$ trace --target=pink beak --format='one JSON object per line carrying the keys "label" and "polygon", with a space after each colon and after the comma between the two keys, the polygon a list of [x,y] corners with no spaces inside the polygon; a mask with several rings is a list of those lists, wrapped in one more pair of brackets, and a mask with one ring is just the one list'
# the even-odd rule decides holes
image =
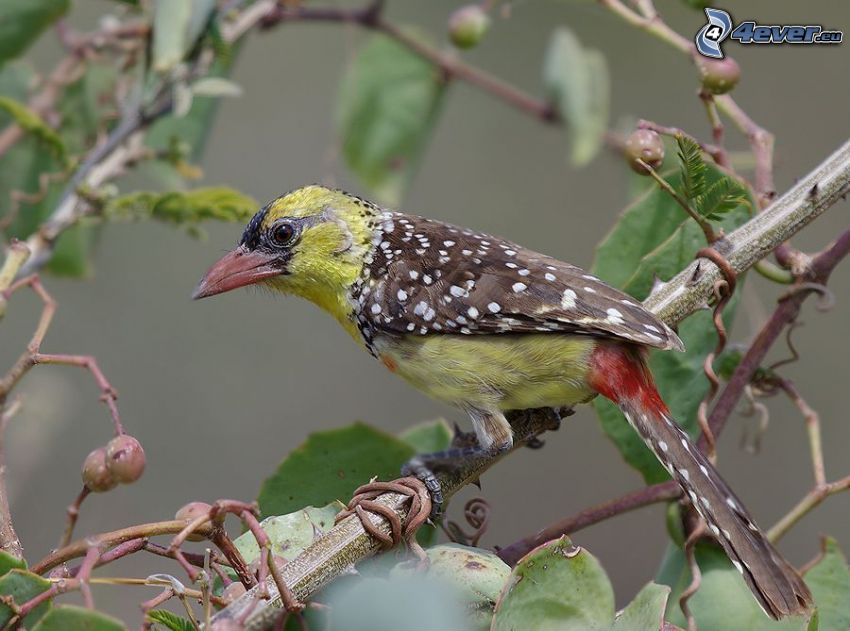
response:
{"label": "pink beak", "polygon": [[192,295],[192,299],[199,299],[223,293],[238,288],[253,284],[281,273],[281,269],[272,255],[258,251],[250,251],[241,245],[219,259],[207,272],[198,285]]}

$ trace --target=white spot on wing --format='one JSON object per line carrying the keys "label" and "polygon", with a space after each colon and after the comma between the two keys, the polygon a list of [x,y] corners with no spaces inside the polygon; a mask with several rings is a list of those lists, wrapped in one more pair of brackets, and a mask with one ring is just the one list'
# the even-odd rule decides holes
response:
{"label": "white spot on wing", "polygon": [[576,299],[577,297],[576,292],[571,289],[565,289],[562,295],[561,303],[561,307],[566,310],[576,309]]}
{"label": "white spot on wing", "polygon": [[527,289],[527,285],[521,282],[517,282],[512,285],[512,290],[516,293],[520,293],[526,290]]}

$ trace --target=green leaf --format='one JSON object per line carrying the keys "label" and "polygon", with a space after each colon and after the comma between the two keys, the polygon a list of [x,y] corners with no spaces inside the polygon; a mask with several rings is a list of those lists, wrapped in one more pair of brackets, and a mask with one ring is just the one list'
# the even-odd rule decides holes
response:
{"label": "green leaf", "polygon": [[702,157],[702,149],[695,141],[688,137],[681,134],[676,136],[682,180],[682,187],[685,197],[690,200],[696,199],[704,193],[706,188],[706,180],[707,166]]}
{"label": "green leaf", "polygon": [[44,143],[58,159],[65,159],[66,149],[64,143],[58,134],[44,122],[42,118],[22,103],[9,97],[0,96],[0,110],[7,112],[22,129]]}
{"label": "green leaf", "polygon": [[475,630],[486,631],[490,629],[495,604],[503,588],[511,573],[511,568],[495,554],[488,550],[455,544],[443,544],[427,549],[429,564],[424,571],[418,568],[418,561],[406,562],[401,563],[391,570],[390,578],[405,577],[417,573],[427,578],[435,578],[447,584],[451,589],[452,593],[463,605],[470,617],[469,631]]}
{"label": "green leaf", "polygon": [[310,629],[325,629],[335,631],[469,631],[461,604],[453,591],[441,582],[415,574],[403,577],[397,576],[391,579],[367,577],[349,581],[337,581],[328,588],[327,599],[331,613],[328,626],[311,626]]}
{"label": "green leaf", "polygon": [[562,537],[537,548],[521,559],[514,569],[497,603],[492,627],[493,631],[511,631],[523,629],[570,631],[608,630],[614,621],[614,595],[610,581],[596,558],[584,549],[573,545],[567,537]]}
{"label": "green leaf", "polygon": [[382,35],[375,35],[362,47],[343,78],[338,99],[338,128],[342,141],[342,152],[348,166],[368,189],[384,202],[397,205],[406,190],[417,168],[434,125],[445,93],[446,82],[438,69],[408,48]]}
{"label": "green leaf", "polygon": [[151,610],[146,613],[147,619],[162,626],[171,631],[196,631],[192,622],[166,610]]}
{"label": "green leaf", "polygon": [[6,61],[22,54],[39,36],[48,26],[67,12],[70,6],[70,0],[3,0],[0,4],[0,66]]}
{"label": "green leaf", "polygon": [[[50,588],[50,582],[41,577],[22,569],[10,569],[0,580],[0,597],[11,599],[17,606],[21,605]],[[25,617],[24,621],[26,628],[31,628],[45,613],[50,607],[50,601],[41,604]],[[0,628],[4,627],[14,616],[14,612],[6,602],[0,601]]]}
{"label": "green leaf", "polygon": [[227,222],[244,223],[256,212],[258,205],[254,199],[228,187],[204,187],[185,192],[175,191],[163,193],[140,191],[121,196],[108,201],[104,209],[104,216],[110,220],[123,221],[155,220],[172,224],[194,226],[202,222],[211,220]]}
{"label": "green leaf", "polygon": [[123,623],[116,619],[103,613],[91,609],[70,605],[62,605],[54,608],[44,616],[38,624],[34,627],[33,631],[122,631],[126,629]]}
{"label": "green leaf", "polygon": [[[663,191],[653,190],[644,194],[624,211],[617,223],[598,247],[595,260],[591,270],[601,278],[641,300],[649,295],[656,277],[667,280],[683,269],[705,243],[703,232]],[[680,323],[679,335],[686,347],[686,353],[665,352],[651,354],[650,364],[660,391],[677,421],[694,437],[697,433],[696,410],[708,387],[702,366],[705,357],[717,343],[710,311],[699,311]],[[670,478],[666,471],[625,420],[618,408],[605,399],[597,398],[594,405],[604,431],[615,444],[627,462],[642,474],[647,483],[655,483]],[[719,225],[728,232],[742,224],[749,218],[748,206],[742,205],[725,214]],[[737,303],[734,298],[724,310],[724,323],[731,328]],[[705,184],[710,186],[723,177],[714,167],[706,167]],[[667,179],[676,188],[682,186],[680,174]]]}
{"label": "green leaf", "polygon": [[399,438],[410,445],[417,453],[431,453],[444,450],[450,446],[453,436],[453,431],[449,426],[445,419],[440,418],[432,421],[428,421],[417,424],[409,428],[400,434]]}
{"label": "green leaf", "polygon": [[[330,530],[334,525],[334,516],[345,507],[337,500],[319,509],[311,506],[289,514],[269,517],[260,522],[262,527],[271,540],[273,554],[289,561],[295,558],[304,549],[310,545],[319,537]],[[233,541],[249,564],[260,557],[260,551],[255,538],[249,530]]]}
{"label": "green leaf", "polygon": [[642,588],[629,605],[617,614],[612,631],[658,631],[662,629],[667,602],[671,589],[665,585],[660,585],[650,582]]}
{"label": "green leaf", "polygon": [[557,107],[560,115],[567,123],[571,137],[571,158],[574,165],[581,166],[588,163],[596,156],[603,144],[608,125],[610,93],[610,79],[606,60],[602,53],[594,49],[584,47],[570,29],[561,26],[552,34],[545,60],[543,76],[545,88]]}
{"label": "green leaf", "polygon": [[694,200],[695,211],[713,221],[720,221],[728,212],[748,203],[745,191],[742,186],[726,175],[712,184],[711,184],[704,193]]}
{"label": "green leaf", "polygon": [[360,422],[342,428],[311,434],[305,443],[290,453],[273,475],[266,479],[261,488],[258,500],[262,515],[280,515],[293,512],[304,506],[323,506],[335,500],[347,502],[355,489],[375,476],[382,480],[391,480],[398,477],[400,468],[414,453],[413,449],[403,441]]}
{"label": "green leaf", "polygon": [[26,562],[22,559],[13,556],[4,551],[0,551],[0,576],[4,575],[12,569],[26,569]]}
{"label": "green leaf", "polygon": [[[763,612],[738,571],[734,569],[724,552],[714,544],[697,544],[696,557],[702,576],[700,586],[695,595],[689,599],[688,604],[696,620],[698,629],[705,631],[736,629],[751,631],[810,631],[810,616],[791,617],[781,621],[772,620]],[[678,626],[688,627],[678,603],[679,596],[691,580],[689,568],[684,561],[684,553],[677,547],[677,553],[682,556],[682,571],[668,601],[667,619]],[[825,631],[842,627],[821,626]]]}
{"label": "green leaf", "polygon": [[210,16],[215,7],[215,0],[154,0],[153,11],[153,42],[152,46],[153,68],[157,73],[166,73],[177,66],[194,45],[206,26]]}
{"label": "green leaf", "polygon": [[835,540],[827,536],[822,542],[823,557],[805,574],[805,580],[812,592],[817,607],[820,627],[824,631],[835,629],[850,629],[850,574],[847,561]]}

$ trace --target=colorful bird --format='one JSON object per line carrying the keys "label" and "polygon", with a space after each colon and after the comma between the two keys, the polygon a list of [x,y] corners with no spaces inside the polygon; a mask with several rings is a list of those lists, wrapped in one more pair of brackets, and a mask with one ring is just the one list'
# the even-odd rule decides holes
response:
{"label": "colorful bird", "polygon": [[[685,492],[769,616],[777,618],[807,610],[812,598],[800,576],[770,543],[716,469],[675,422],[655,386],[645,359],[647,348],[684,350],[678,335],[636,301],[579,268],[496,237],[425,218],[389,211],[358,197],[319,186],[308,186],[281,196],[262,208],[247,224],[238,247],[216,262],[199,284],[193,297],[202,298],[259,282],[282,293],[301,295],[333,315],[355,340],[393,372],[432,397],[466,410],[471,419],[480,452],[497,454],[512,447],[513,433],[504,413],[509,410],[570,407],[602,395],[618,405],[627,419]],[[443,454],[417,456],[407,468],[425,481],[438,505],[442,496],[432,468],[443,461]]]}

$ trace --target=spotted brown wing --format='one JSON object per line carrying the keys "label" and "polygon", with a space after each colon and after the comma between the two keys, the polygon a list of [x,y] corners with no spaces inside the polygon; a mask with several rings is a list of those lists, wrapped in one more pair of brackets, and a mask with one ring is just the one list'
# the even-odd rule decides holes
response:
{"label": "spotted brown wing", "polygon": [[544,332],[565,332],[615,337],[657,348],[683,350],[682,343],[673,331],[633,299],[579,268],[498,238],[424,218],[388,212],[383,219],[369,263],[369,274],[360,290],[359,299],[361,316],[373,330],[402,334],[426,334],[440,332],[475,334]]}

